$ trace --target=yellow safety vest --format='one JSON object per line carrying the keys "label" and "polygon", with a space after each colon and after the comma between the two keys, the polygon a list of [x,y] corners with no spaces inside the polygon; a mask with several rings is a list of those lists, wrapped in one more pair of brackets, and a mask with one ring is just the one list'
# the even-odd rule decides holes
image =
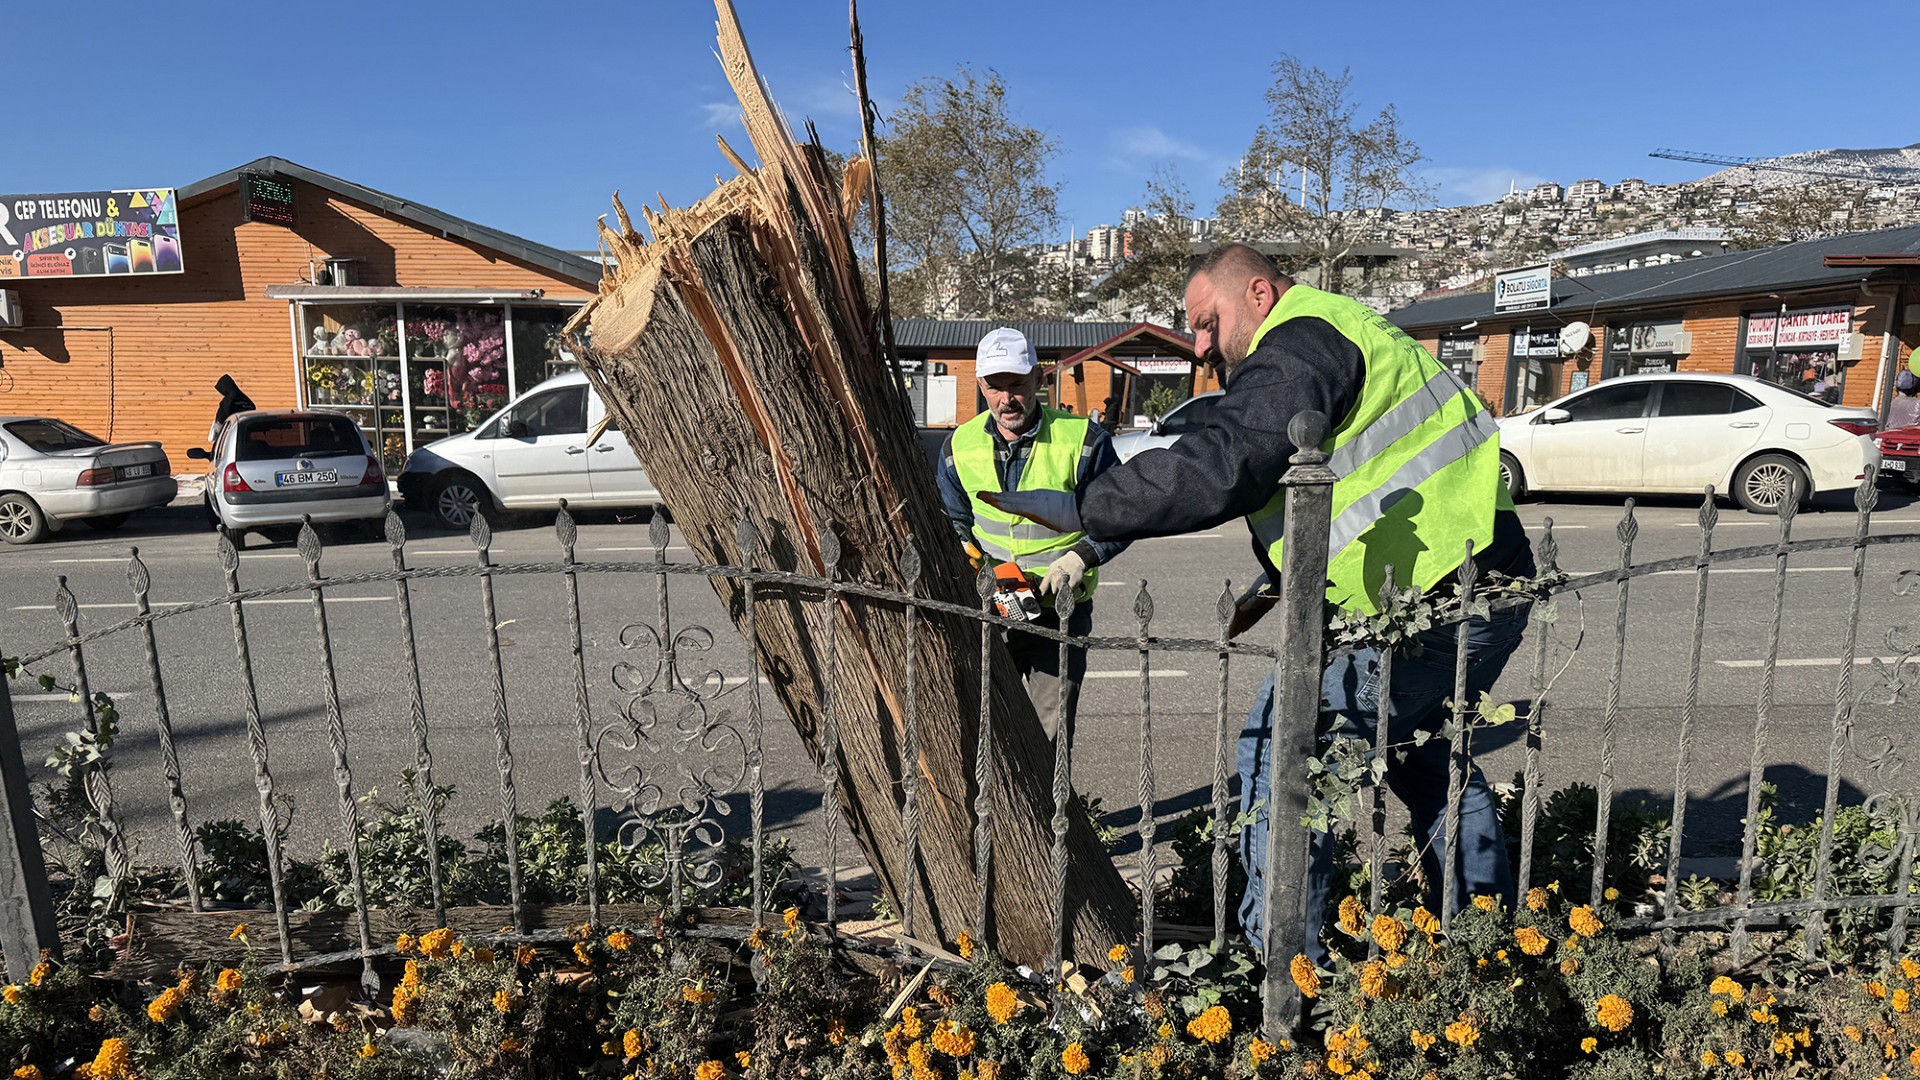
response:
{"label": "yellow safety vest", "polygon": [[[999,492],[1004,484],[995,461],[994,419],[991,415],[958,428],[952,437],[951,449],[956,471],[971,503],[974,541],[994,561],[1010,561],[1030,572],[1043,573],[1048,565],[1086,538],[1084,532],[1059,533],[1040,524],[983,503],[976,497],[979,491]],[[1044,407],[1023,465],[1017,491],[1047,490],[1072,492],[1077,489],[1090,420],[1083,416]],[[1089,596],[1098,579],[1097,569],[1088,568],[1080,592]]]}
{"label": "yellow safety vest", "polygon": [[[1499,477],[1498,425],[1472,392],[1408,335],[1371,309],[1351,299],[1296,284],[1287,289],[1254,336],[1256,343],[1277,327],[1295,318],[1321,318],[1360,349],[1366,366],[1360,399],[1322,446],[1336,475],[1329,542],[1328,599],[1339,607],[1374,614],[1386,567],[1393,566],[1397,586],[1430,589],[1459,570],[1468,540],[1481,552],[1492,542],[1495,511],[1514,506]],[[1281,567],[1285,487],[1246,520],[1274,566]]]}

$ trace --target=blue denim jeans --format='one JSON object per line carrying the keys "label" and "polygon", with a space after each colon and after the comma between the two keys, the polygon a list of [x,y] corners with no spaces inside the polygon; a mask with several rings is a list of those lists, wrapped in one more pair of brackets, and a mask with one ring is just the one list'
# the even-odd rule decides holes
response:
{"label": "blue denim jeans", "polygon": [[[1394,652],[1388,735],[1406,756],[1393,758],[1385,776],[1388,787],[1408,808],[1415,834],[1428,839],[1422,861],[1431,892],[1426,903],[1437,911],[1445,837],[1449,743],[1436,737],[1415,748],[1410,742],[1415,731],[1438,732],[1450,713],[1446,703],[1453,697],[1457,649],[1457,627],[1448,626],[1418,636],[1417,647],[1403,645]],[[1462,806],[1456,896],[1462,905],[1473,895],[1497,895],[1511,910],[1514,887],[1495,798],[1480,769],[1469,760]],[[1380,651],[1363,650],[1337,658],[1323,673],[1323,702],[1316,733],[1323,751],[1337,736],[1372,742],[1378,717]],[[1467,702],[1491,689],[1524,634],[1529,609],[1520,606],[1468,623]],[[1257,696],[1237,748],[1243,810],[1267,798],[1274,676],[1270,675]],[[1257,952],[1263,947],[1264,873],[1267,845],[1267,812],[1264,805],[1241,839],[1241,853],[1249,884],[1239,911],[1241,924]],[[1318,964],[1328,960],[1320,929],[1332,885],[1333,843],[1329,833],[1314,834],[1307,898],[1306,954]]]}

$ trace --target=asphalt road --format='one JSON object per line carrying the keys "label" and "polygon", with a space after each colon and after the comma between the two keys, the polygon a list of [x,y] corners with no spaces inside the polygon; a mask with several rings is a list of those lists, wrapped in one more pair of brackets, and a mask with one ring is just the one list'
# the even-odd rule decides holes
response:
{"label": "asphalt road", "polygon": [[[136,545],[150,570],[155,608],[218,597],[224,590],[213,537],[185,513],[168,512],[137,519],[112,536],[75,528],[35,547],[0,550],[0,650],[19,656],[62,642],[53,606],[57,575],[65,575],[80,604],[83,631],[131,616],[126,551]],[[1737,853],[1773,606],[1773,560],[1766,558],[1713,569],[1692,752],[1686,848],[1701,857]],[[1789,565],[1774,701],[1757,756],[1791,808],[1818,807],[1825,782],[1851,582],[1851,550],[1796,556]],[[477,579],[421,579],[412,590],[437,781],[458,786],[449,827],[466,832],[501,813],[483,607]],[[303,590],[247,603],[247,619],[278,791],[294,805],[291,843],[308,852],[341,835],[315,618]],[[192,819],[257,817],[230,614],[218,606],[165,618],[156,626],[166,694]],[[497,601],[520,812],[579,790],[564,584],[556,576],[501,576]],[[1670,801],[1693,631],[1694,579],[1690,571],[1637,580],[1631,590],[1611,761],[1617,791]],[[356,791],[394,795],[414,753],[392,585],[360,584],[329,590],[329,621]],[[1144,578],[1153,596],[1155,636],[1213,637],[1222,586],[1249,580],[1254,568],[1243,528],[1236,523],[1207,534],[1138,543],[1107,569],[1096,607],[1096,634],[1133,634],[1133,601]],[[1551,646],[1558,675],[1549,698],[1544,774],[1550,789],[1601,775],[1618,591],[1610,585],[1562,603]],[[115,696],[125,717],[114,771],[116,798],[147,862],[174,858],[143,637],[132,630],[87,648],[92,687]],[[1220,664],[1205,652],[1156,655],[1151,694],[1157,817],[1164,823],[1205,802],[1213,771]],[[1139,822],[1142,704],[1135,652],[1096,653],[1080,706],[1075,785],[1103,801],[1112,823],[1130,830]],[[617,722],[624,695],[614,682],[623,626],[657,620],[654,577],[625,574],[582,578],[586,660],[595,729]],[[793,840],[803,864],[818,865],[825,852],[818,777],[769,692],[766,765],[768,831]],[[1578,574],[1619,565],[1618,499],[1524,505],[1521,511],[1537,540],[1543,518],[1553,518],[1562,567]],[[1898,571],[1920,569],[1920,544],[1872,548],[1859,631],[1861,656],[1889,656],[1888,627],[1913,621],[1920,593],[1894,594]],[[744,651],[704,580],[671,580],[672,623],[713,629],[716,643],[698,667],[744,682]],[[1699,546],[1695,504],[1655,499],[1639,507],[1635,562],[1691,555]],[[14,705],[30,771],[81,717],[67,697],[16,682]],[[581,560],[651,559],[645,523],[604,517],[582,523]],[[253,538],[241,556],[244,589],[304,580],[305,565],[292,545]],[[551,519],[520,519],[497,530],[493,558],[500,564],[557,559]],[[1858,712],[1857,746],[1868,751],[1881,735],[1911,754],[1911,705],[1866,704]],[[476,558],[465,537],[436,532],[410,516],[412,566],[471,564]],[[390,568],[385,543],[361,540],[329,545],[322,566],[335,577]],[[1493,780],[1508,780],[1522,767],[1517,728],[1479,735],[1475,753]],[[1855,751],[1842,749],[1843,797],[1914,785],[1912,772],[1876,775]],[[1778,537],[1777,522],[1722,508],[1717,547],[1765,544]],[[1799,515],[1795,538],[1851,536],[1852,507],[1841,498]],[[1243,658],[1228,670],[1227,725],[1235,731],[1265,670]],[[1884,491],[1875,533],[1920,533],[1920,504]],[[1496,692],[1507,701],[1531,698],[1535,625]],[[719,702],[740,719],[749,690],[742,684]],[[745,827],[745,794],[732,796],[730,828]],[[1856,692],[1879,678],[1865,666],[1853,672]],[[64,656],[35,669],[67,678]],[[689,559],[676,534],[668,557]]]}

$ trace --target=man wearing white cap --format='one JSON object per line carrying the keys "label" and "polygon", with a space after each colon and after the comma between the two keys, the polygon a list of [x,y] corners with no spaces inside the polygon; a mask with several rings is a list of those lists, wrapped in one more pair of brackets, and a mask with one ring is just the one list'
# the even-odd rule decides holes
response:
{"label": "man wearing white cap", "polygon": [[[1033,347],[1020,331],[1001,327],[986,334],[976,349],[976,380],[987,407],[983,415],[957,428],[948,440],[936,478],[946,511],[962,541],[976,546],[990,562],[1013,562],[1038,580],[1046,612],[1035,624],[1048,629],[1059,627],[1053,605],[1060,590],[1072,590],[1076,603],[1066,631],[1073,636],[1087,636],[1092,630],[1092,600],[1100,566],[1125,550],[1125,542],[1095,543],[1080,532],[1061,532],[994,508],[972,496],[979,491],[1051,491],[1072,493],[1119,461],[1106,432],[1086,418],[1039,404],[1040,375]],[[1070,648],[1067,673],[1060,672],[1058,644],[1031,634],[1014,633],[1007,641],[1044,729],[1052,739],[1063,727],[1071,740],[1078,692],[1086,668],[1086,649]],[[1064,717],[1060,706],[1063,676],[1066,693]]]}

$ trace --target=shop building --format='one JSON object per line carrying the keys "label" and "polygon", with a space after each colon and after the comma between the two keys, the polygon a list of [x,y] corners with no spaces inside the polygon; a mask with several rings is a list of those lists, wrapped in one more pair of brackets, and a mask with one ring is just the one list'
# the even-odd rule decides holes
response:
{"label": "shop building", "polygon": [[1526,311],[1497,311],[1492,291],[1448,296],[1394,310],[1387,317],[1417,339],[1504,415],[1525,411],[1598,381],[1640,373],[1670,371],[1750,374],[1839,404],[1873,408],[1884,416],[1897,372],[1920,341],[1920,225],[1709,256],[1630,270],[1553,279],[1542,306]]}
{"label": "shop building", "polygon": [[0,413],[54,415],[111,440],[159,440],[179,469],[189,448],[203,446],[220,399],[214,383],[225,373],[261,408],[317,406],[353,415],[392,474],[415,446],[470,429],[510,397],[573,365],[559,331],[568,317],[595,292],[601,269],[597,263],[271,156],[171,191],[175,272],[86,274],[89,265],[68,255],[77,272],[0,278],[0,287],[18,297],[18,312],[0,330]]}

